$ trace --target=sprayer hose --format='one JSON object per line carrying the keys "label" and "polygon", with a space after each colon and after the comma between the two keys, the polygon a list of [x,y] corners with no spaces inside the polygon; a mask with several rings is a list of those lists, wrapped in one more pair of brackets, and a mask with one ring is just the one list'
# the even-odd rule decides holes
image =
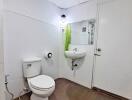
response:
{"label": "sprayer hose", "polygon": [[11,100],[15,100],[12,98],[14,98],[14,94],[9,91],[7,84],[5,84],[5,86],[7,91],[11,96]]}

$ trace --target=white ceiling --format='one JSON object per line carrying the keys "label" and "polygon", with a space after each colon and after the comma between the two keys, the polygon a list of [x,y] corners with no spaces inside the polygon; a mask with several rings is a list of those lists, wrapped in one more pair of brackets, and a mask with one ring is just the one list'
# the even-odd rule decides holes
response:
{"label": "white ceiling", "polygon": [[73,6],[77,5],[84,2],[88,1],[90,0],[48,0],[50,1],[58,6],[58,7],[63,8],[69,8]]}

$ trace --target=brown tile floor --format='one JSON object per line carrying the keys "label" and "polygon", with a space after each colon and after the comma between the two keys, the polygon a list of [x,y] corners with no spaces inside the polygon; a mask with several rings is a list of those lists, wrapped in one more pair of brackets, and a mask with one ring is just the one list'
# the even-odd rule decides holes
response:
{"label": "brown tile floor", "polygon": [[114,97],[112,97],[103,93],[92,90],[89,89],[75,83],[65,79],[57,79],[56,82],[56,88],[54,92],[50,97],[49,100],[122,100]]}
{"label": "brown tile floor", "polygon": [[[124,100],[122,99],[116,98],[103,93],[92,90],[89,89],[75,83],[65,79],[57,79],[56,82],[56,88],[54,92],[49,98],[49,100]],[[30,100],[29,97],[30,99],[30,94],[26,95],[25,95],[22,100]]]}
{"label": "brown tile floor", "polygon": [[[31,93],[29,93],[25,95],[20,98],[22,100],[30,100]],[[15,98],[17,99],[13,99],[15,100],[19,100],[19,98]]]}

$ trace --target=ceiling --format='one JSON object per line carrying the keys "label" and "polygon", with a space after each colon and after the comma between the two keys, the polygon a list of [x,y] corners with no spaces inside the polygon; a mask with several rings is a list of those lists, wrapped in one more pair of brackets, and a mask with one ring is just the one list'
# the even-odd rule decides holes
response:
{"label": "ceiling", "polygon": [[79,4],[82,3],[89,1],[90,0],[48,0],[50,1],[58,6],[58,7],[63,8],[70,8],[71,7]]}

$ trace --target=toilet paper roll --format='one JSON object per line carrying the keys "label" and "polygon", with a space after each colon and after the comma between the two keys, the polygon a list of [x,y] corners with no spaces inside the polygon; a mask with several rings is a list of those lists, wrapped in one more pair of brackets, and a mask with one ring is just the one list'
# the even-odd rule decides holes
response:
{"label": "toilet paper roll", "polygon": [[52,54],[53,56],[52,52],[48,52],[48,51],[44,53],[44,57],[47,59],[48,59],[52,58]]}

